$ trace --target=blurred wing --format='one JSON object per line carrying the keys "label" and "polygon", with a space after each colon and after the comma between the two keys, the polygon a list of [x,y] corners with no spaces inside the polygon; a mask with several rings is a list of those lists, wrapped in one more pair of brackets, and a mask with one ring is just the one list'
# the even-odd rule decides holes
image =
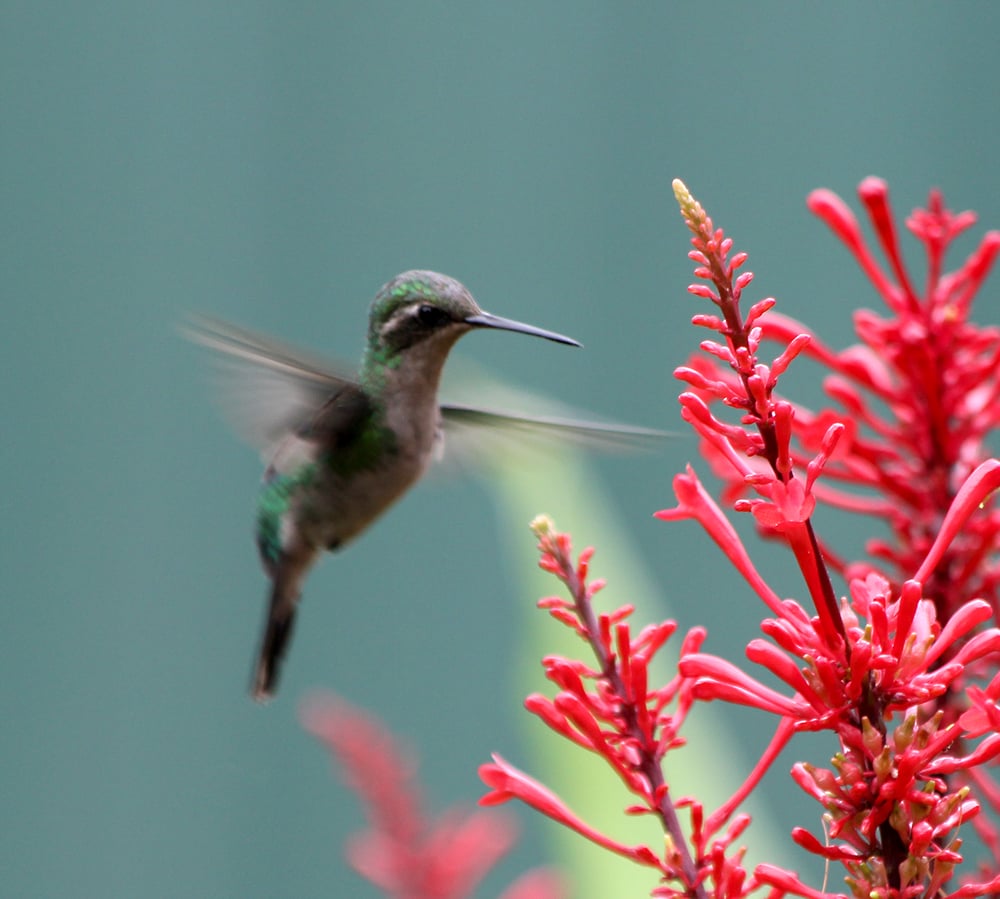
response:
{"label": "blurred wing", "polygon": [[466,431],[478,432],[490,441],[507,434],[522,439],[567,441],[606,451],[646,449],[651,448],[659,441],[672,435],[667,432],[643,427],[570,418],[535,415],[519,415],[497,410],[479,408],[460,404],[442,404],[441,409],[449,454],[453,442],[460,443],[473,436]]}
{"label": "blurred wing", "polygon": [[355,383],[347,368],[272,339],[212,318],[196,316],[182,331],[186,337],[216,353],[218,362],[217,391],[226,416],[238,434],[260,450],[265,459],[269,458],[284,438],[310,423],[330,397]]}
{"label": "blurred wing", "polygon": [[448,466],[456,464],[463,468],[523,460],[524,454],[533,451],[550,452],[568,444],[605,452],[631,452],[653,449],[660,440],[674,435],[654,429],[598,421],[543,396],[499,381],[466,359],[453,357],[446,368],[444,390],[449,398],[441,403],[444,436],[443,457]]}

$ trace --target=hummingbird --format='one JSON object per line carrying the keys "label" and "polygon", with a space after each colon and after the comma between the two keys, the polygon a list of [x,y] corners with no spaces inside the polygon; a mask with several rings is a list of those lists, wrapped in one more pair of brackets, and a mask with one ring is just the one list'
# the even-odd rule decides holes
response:
{"label": "hummingbird", "polygon": [[446,359],[457,340],[469,331],[489,329],[516,332],[575,347],[582,345],[568,336],[483,311],[463,283],[433,271],[411,270],[397,275],[379,290],[370,307],[366,347],[357,374],[272,340],[216,320],[201,318],[186,336],[243,365],[236,385],[243,396],[242,428],[250,439],[265,449],[268,459],[256,505],[255,534],[260,561],[270,583],[265,620],[252,677],[251,695],[262,703],[273,696],[292,632],[306,575],[324,552],[337,551],[357,537],[424,475],[432,461],[441,455],[446,432],[465,427],[539,430],[594,442],[616,442],[664,435],[655,430],[564,419],[526,416],[439,401],[438,389]]}

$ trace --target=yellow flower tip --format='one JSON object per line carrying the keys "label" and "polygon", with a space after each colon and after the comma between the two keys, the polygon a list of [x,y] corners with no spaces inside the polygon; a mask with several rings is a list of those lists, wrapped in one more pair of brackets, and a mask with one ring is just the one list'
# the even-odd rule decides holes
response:
{"label": "yellow flower tip", "polygon": [[696,201],[682,180],[675,178],[672,182],[672,186],[675,197],[685,218],[690,218],[692,213],[697,209],[698,205]]}
{"label": "yellow flower tip", "polygon": [[688,225],[689,229],[696,233],[708,221],[704,210],[681,179],[673,179],[672,184],[673,192],[678,203],[683,217]]}
{"label": "yellow flower tip", "polygon": [[555,531],[554,523],[551,518],[546,515],[542,514],[535,517],[530,524],[531,529],[538,539],[549,535]]}

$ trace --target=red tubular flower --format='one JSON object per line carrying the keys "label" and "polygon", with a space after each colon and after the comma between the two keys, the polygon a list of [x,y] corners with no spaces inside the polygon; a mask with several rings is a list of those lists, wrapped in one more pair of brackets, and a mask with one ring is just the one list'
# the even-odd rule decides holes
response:
{"label": "red tubular flower", "polygon": [[730,562],[750,585],[772,612],[777,611],[781,600],[759,574],[753,564],[735,529],[698,479],[692,468],[688,465],[686,475],[676,475],[673,485],[679,503],[676,508],[656,512],[655,517],[667,521],[691,518],[697,521],[725,554]]}
{"label": "red tubular flower", "polygon": [[479,767],[480,778],[493,790],[480,799],[481,805],[492,805],[508,801],[513,798],[519,799],[548,817],[573,830],[600,846],[639,863],[659,869],[660,863],[655,853],[647,846],[628,846],[612,839],[589,826],[578,817],[553,793],[537,781],[507,762],[498,755],[493,754],[494,763]]}

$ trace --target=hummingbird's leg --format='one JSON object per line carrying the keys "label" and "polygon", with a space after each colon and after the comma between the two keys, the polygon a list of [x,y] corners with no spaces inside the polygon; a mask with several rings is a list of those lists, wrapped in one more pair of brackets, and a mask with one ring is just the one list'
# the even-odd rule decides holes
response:
{"label": "hummingbird's leg", "polygon": [[300,587],[306,573],[316,559],[318,552],[314,547],[299,542],[282,551],[269,572],[273,580],[265,623],[257,658],[251,691],[254,699],[263,703],[273,696],[280,671],[280,664],[289,644],[301,591]]}

